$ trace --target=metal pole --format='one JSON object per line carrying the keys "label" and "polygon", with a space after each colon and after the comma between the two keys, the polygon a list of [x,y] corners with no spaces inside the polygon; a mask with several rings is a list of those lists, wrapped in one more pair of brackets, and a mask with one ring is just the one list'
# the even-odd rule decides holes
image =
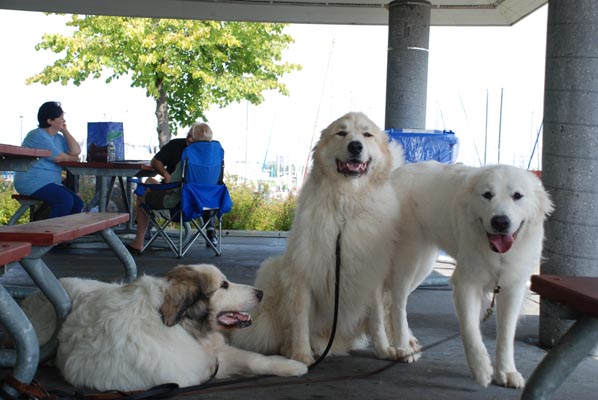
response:
{"label": "metal pole", "polygon": [[385,129],[410,128],[425,129],[429,42],[431,9],[431,2],[427,0],[393,0],[386,6],[389,11],[387,67],[386,102]]}
{"label": "metal pole", "polygon": [[488,88],[486,91],[486,106],[485,125],[485,129],[484,150],[484,165],[488,164],[487,163],[487,152],[488,132],[488,109],[489,97]]}
{"label": "metal pole", "polygon": [[20,133],[21,145],[23,141],[23,116],[21,115],[19,116],[20,120]]}
{"label": "metal pole", "polygon": [[497,163],[500,164],[501,141],[502,129],[502,123],[503,103],[503,88],[501,88],[500,107],[499,123],[498,142],[498,154]]}
{"label": "metal pole", "polygon": [[[597,82],[595,78],[598,74],[596,29],[598,18],[598,1],[573,2],[564,0],[549,0],[547,28],[546,67],[544,104],[542,156],[542,180],[557,207],[546,223],[546,239],[543,251],[546,261],[541,264],[540,274],[587,276],[598,276],[598,247],[595,242],[598,235],[598,180],[595,175],[598,170],[598,113],[594,112],[598,105]],[[541,305],[540,310],[539,338],[541,344],[550,347],[568,328],[571,322],[561,317],[569,311],[562,307],[554,308]],[[593,355],[598,355],[598,346],[591,351]]]}

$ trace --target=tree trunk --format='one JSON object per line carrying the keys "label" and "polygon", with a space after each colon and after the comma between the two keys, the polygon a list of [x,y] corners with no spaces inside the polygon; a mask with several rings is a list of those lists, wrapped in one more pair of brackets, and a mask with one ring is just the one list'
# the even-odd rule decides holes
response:
{"label": "tree trunk", "polygon": [[168,105],[167,95],[163,89],[162,83],[160,79],[157,84],[158,89],[160,94],[156,102],[157,131],[159,140],[159,147],[162,148],[165,144],[169,142],[171,138],[171,134],[169,126]]}

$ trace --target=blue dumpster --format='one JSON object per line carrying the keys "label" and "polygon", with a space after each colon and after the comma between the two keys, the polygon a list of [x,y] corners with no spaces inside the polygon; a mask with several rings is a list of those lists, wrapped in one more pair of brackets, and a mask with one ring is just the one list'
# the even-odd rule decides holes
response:
{"label": "blue dumpster", "polygon": [[386,131],[389,137],[389,141],[395,141],[402,145],[404,150],[406,162],[410,163],[429,160],[435,160],[442,163],[454,163],[457,158],[458,140],[454,132],[445,130],[425,130],[403,129],[391,129]]}

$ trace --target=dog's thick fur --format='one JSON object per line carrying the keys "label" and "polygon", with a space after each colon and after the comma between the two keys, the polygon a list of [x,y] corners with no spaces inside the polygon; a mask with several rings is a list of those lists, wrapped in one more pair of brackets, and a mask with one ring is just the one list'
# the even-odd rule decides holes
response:
{"label": "dog's thick fur", "polygon": [[[498,384],[513,387],[523,387],[524,379],[515,367],[513,342],[517,320],[526,290],[526,284],[532,272],[540,264],[544,235],[543,222],[554,208],[538,177],[528,171],[505,165],[498,165],[476,168],[459,165],[445,165],[431,161],[402,166],[394,172],[392,181],[401,204],[400,238],[393,257],[392,282],[393,309],[390,313],[393,335],[390,343],[398,348],[417,352],[420,348],[408,328],[406,310],[407,297],[431,271],[440,248],[451,255],[457,263],[452,279],[454,302],[459,321],[466,356],[471,372],[479,384],[485,387],[491,382],[493,375],[491,360],[482,340],[480,329],[480,317],[495,287],[500,285],[500,292],[496,295],[497,331],[496,363],[494,377]],[[414,354],[410,361],[418,359],[420,354]]]}
{"label": "dog's thick fur", "polygon": [[[263,296],[262,291],[250,286],[231,283],[214,265],[203,264],[175,267],[163,277],[142,276],[129,284],[114,284],[76,278],[64,278],[59,280],[72,299],[72,310],[60,330],[56,363],[65,379],[74,386],[103,390],[141,390],[165,383],[176,383],[180,386],[197,385],[209,379],[218,368],[216,377],[221,378],[237,374],[270,374],[284,376],[302,375],[307,372],[306,366],[296,361],[276,356],[269,357],[232,347],[226,344],[221,331],[250,324],[249,316],[245,312],[257,305]],[[29,315],[42,343],[48,340],[55,327],[53,309],[42,294],[34,294],[26,299],[23,306]]]}
{"label": "dog's thick fur", "polygon": [[[389,271],[391,238],[395,237],[398,217],[398,204],[390,183],[393,160],[387,135],[362,113],[348,113],[325,128],[313,150],[313,165],[299,196],[293,224],[284,255],[266,260],[258,271],[255,285],[265,290],[264,300],[253,314],[254,324],[246,330],[233,332],[232,342],[237,346],[266,354],[281,354],[309,365],[314,362],[314,357],[322,353],[329,339],[333,322],[337,238],[340,233],[340,300],[338,322],[332,354],[346,354],[364,333],[369,333],[378,357],[395,359],[396,351],[390,347],[384,327],[381,297],[383,283]],[[402,160],[402,149],[394,148],[401,153],[394,160]]]}

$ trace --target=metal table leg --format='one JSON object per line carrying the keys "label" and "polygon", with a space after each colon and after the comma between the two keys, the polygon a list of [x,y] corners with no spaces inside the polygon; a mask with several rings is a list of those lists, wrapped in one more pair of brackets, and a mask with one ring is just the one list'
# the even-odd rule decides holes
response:
{"label": "metal table leg", "polygon": [[[4,349],[0,351],[0,366],[5,367],[14,367],[12,373],[15,378],[19,381],[26,384],[31,382],[36,372],[39,360],[39,345],[36,334],[32,325],[22,310],[1,284],[0,286],[0,323],[4,326],[15,345],[16,350]],[[8,394],[12,396],[18,397],[18,392],[7,384],[3,384],[2,389]]]}
{"label": "metal table leg", "polygon": [[598,319],[590,316],[585,316],[576,321],[544,358],[534,371],[527,383],[522,394],[521,400],[544,400],[549,399],[552,394],[570,374],[576,367],[590,352],[598,340]]}
{"label": "metal table leg", "polygon": [[108,228],[99,232],[102,237],[109,247],[112,250],[122,263],[125,268],[125,281],[129,282],[133,280],[137,277],[137,269],[136,264],[132,256],[123,243],[113,230]]}
{"label": "metal table leg", "polygon": [[22,259],[20,262],[35,283],[48,299],[54,308],[56,315],[56,326],[53,334],[49,341],[40,348],[40,361],[44,361],[55,355],[58,345],[57,335],[63,323],[71,309],[71,300],[67,293],[53,273],[49,269],[41,257],[54,246],[34,246],[30,255]]}

